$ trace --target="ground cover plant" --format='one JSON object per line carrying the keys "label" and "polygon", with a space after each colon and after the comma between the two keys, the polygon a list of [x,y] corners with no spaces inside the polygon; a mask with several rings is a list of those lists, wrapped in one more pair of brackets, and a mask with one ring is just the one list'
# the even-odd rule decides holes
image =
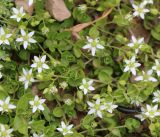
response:
{"label": "ground cover plant", "polygon": [[[159,82],[160,78],[160,17],[159,13],[160,9],[160,0],[63,0],[44,0],[1,0],[0,3],[0,137],[94,137],[160,137],[160,108],[159,110],[160,96]],[[62,4],[54,6],[56,2]],[[58,14],[63,12],[64,10],[66,14]]]}

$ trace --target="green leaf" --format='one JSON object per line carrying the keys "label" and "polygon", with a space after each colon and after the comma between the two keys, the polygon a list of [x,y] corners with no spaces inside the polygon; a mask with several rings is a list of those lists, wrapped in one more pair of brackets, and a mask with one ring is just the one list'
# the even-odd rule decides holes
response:
{"label": "green leaf", "polygon": [[48,107],[44,104],[44,109],[43,114],[46,120],[49,121],[51,120],[50,111]]}
{"label": "green leaf", "polygon": [[160,130],[159,126],[160,128],[160,123],[156,122],[157,123],[151,123],[149,126],[150,131],[152,135],[152,136],[157,137],[160,135]]}
{"label": "green leaf", "polygon": [[109,128],[113,128],[117,126],[117,123],[116,118],[115,120],[112,116],[111,118],[107,117],[108,118],[104,118],[104,120],[107,124],[108,129]]}
{"label": "green leaf", "polygon": [[[56,134],[54,134],[56,129],[59,125],[59,122],[55,121],[48,126],[46,126],[44,132],[47,137],[52,137]],[[56,137],[57,137],[57,136],[56,135]]]}
{"label": "green leaf", "polygon": [[126,128],[130,131],[128,132],[131,133],[133,132],[140,127],[140,122],[137,120],[132,118],[127,118],[129,119],[126,119],[125,124]]}
{"label": "green leaf", "polygon": [[75,87],[75,86],[79,86],[82,81],[82,78],[84,78],[84,73],[82,69],[78,66],[74,66],[70,68],[67,75],[68,79],[67,77],[67,83],[68,81],[69,85]]}
{"label": "green leaf", "polygon": [[111,76],[113,72],[113,69],[111,67],[107,67],[105,68],[100,70],[99,75],[98,73],[98,77],[101,81],[109,83],[112,81],[112,77]]}
{"label": "green leaf", "polygon": [[28,123],[26,119],[24,117],[20,116],[16,116],[14,120],[14,130],[16,130],[22,134],[27,135],[28,135]]}
{"label": "green leaf", "polygon": [[21,50],[19,54],[19,56],[22,60],[27,61],[28,60],[29,52],[26,50]]}
{"label": "green leaf", "polygon": [[124,94],[125,90],[124,88],[119,88],[113,92],[115,93],[113,94],[115,99],[116,99],[116,102],[120,103],[124,103],[125,102],[125,98]]}
{"label": "green leaf", "polygon": [[45,126],[44,127],[45,121],[44,120],[41,120],[37,121],[33,121],[30,125],[32,130],[34,130],[36,132],[42,132],[44,130]]}
{"label": "green leaf", "polygon": [[91,115],[86,115],[83,119],[81,125],[82,123],[82,125],[85,129],[89,129],[92,128],[92,122],[94,122],[94,117]]}
{"label": "green leaf", "polygon": [[50,82],[46,81],[47,82],[43,81],[45,82],[38,84],[38,89],[41,90],[47,88],[50,84]]}
{"label": "green leaf", "polygon": [[56,117],[62,117],[64,113],[63,109],[61,108],[63,107],[57,107],[53,109],[53,115]]}
{"label": "green leaf", "polygon": [[7,124],[9,121],[9,117],[8,116],[3,114],[3,116],[1,113],[0,118],[0,123],[5,124]]}
{"label": "green leaf", "polygon": [[110,132],[117,137],[122,137],[119,129],[114,129]]}
{"label": "green leaf", "polygon": [[119,5],[120,4],[120,0],[103,0],[101,1],[100,2],[100,6],[96,9],[99,11],[103,11],[107,8],[105,7],[112,8],[113,8]]}
{"label": "green leaf", "polygon": [[35,6],[35,10],[37,14],[41,14],[39,13],[43,14],[44,12],[43,8],[44,10],[44,0],[42,0],[38,1],[40,0],[36,1],[35,5],[33,6]]}
{"label": "green leaf", "polygon": [[81,50],[77,47],[73,47],[73,51],[75,56],[78,58],[82,57],[81,56]]}
{"label": "green leaf", "polygon": [[1,84],[0,86],[0,99],[5,100],[8,95],[8,94],[5,90],[5,89]]}
{"label": "green leaf", "polygon": [[125,26],[129,24],[130,23],[126,20],[124,15],[118,15],[120,14],[116,15],[115,14],[113,21],[113,22],[117,24],[117,25],[123,27],[121,26]]}
{"label": "green leaf", "polygon": [[74,131],[74,133],[70,135],[66,135],[65,137],[85,137],[81,134],[79,133],[75,133]]}
{"label": "green leaf", "polygon": [[151,34],[155,39],[160,41],[160,25],[159,24],[156,26],[151,30]]}
{"label": "green leaf", "polygon": [[25,114],[28,109],[29,105],[29,101],[33,99],[33,95],[31,93],[27,93],[23,95],[18,102],[16,110],[16,114],[19,115],[24,113]]}
{"label": "green leaf", "polygon": [[92,27],[89,32],[90,37],[95,38],[97,38],[99,35],[99,30],[98,32],[97,27]]}
{"label": "green leaf", "polygon": [[74,105],[66,105],[66,103],[63,107],[65,112],[69,117],[73,117],[76,116],[76,111],[74,109]]}
{"label": "green leaf", "polygon": [[55,46],[53,45],[57,45],[57,41],[52,40],[48,40],[48,38],[44,43],[45,46],[48,47],[51,52],[54,52],[55,50]]}
{"label": "green leaf", "polygon": [[79,10],[76,8],[73,10],[73,17],[80,22],[83,23],[91,21],[91,17],[85,13],[83,13]]}
{"label": "green leaf", "polygon": [[136,88],[136,84],[128,84],[127,87],[127,93],[130,97],[134,98],[132,97],[137,97],[137,94],[141,91],[139,91],[137,86]]}
{"label": "green leaf", "polygon": [[106,0],[105,3],[108,7],[112,7],[111,8],[119,5],[120,4],[120,0],[111,0],[113,1],[109,0]]}

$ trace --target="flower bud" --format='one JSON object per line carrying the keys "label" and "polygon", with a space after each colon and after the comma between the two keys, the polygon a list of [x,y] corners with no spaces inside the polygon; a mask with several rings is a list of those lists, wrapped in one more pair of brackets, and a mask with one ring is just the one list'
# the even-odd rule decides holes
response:
{"label": "flower bud", "polygon": [[154,15],[158,15],[159,12],[158,11],[156,8],[153,8],[149,11]]}
{"label": "flower bud", "polygon": [[63,89],[64,89],[69,86],[68,85],[65,81],[64,81],[60,83],[60,87]]}

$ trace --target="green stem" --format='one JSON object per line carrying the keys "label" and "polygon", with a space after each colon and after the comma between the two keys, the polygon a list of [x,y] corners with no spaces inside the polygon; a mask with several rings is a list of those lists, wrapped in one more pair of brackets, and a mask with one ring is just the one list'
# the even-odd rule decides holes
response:
{"label": "green stem", "polygon": [[67,77],[59,75],[53,75],[53,77],[60,78],[64,78],[65,79],[70,77]]}
{"label": "green stem", "polygon": [[43,52],[44,53],[52,60],[54,60],[54,58],[44,50],[42,46],[38,43],[38,45]]}
{"label": "green stem", "polygon": [[85,65],[86,65],[93,61],[93,58],[91,59],[86,62],[85,61]]}
{"label": "green stem", "polygon": [[[95,132],[103,131],[107,131],[110,129],[108,128],[102,128],[100,129],[94,129]],[[116,126],[118,127],[113,127],[112,129],[109,130],[116,129],[121,128],[125,128],[125,126]],[[80,132],[80,134],[84,134],[89,130],[85,130],[85,131]]]}
{"label": "green stem", "polygon": [[124,52],[124,53],[128,52],[123,49],[118,47],[113,46],[105,45],[107,47],[119,50]]}

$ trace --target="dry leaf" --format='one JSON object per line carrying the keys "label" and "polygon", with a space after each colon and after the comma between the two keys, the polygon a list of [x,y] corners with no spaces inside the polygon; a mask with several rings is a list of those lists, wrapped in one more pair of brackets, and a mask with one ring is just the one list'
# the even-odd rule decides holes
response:
{"label": "dry leaf", "polygon": [[80,35],[79,37],[78,32],[79,32],[89,26],[95,23],[100,20],[105,18],[111,13],[112,9],[107,10],[109,11],[104,12],[102,16],[92,21],[86,23],[78,24],[74,26],[71,28],[64,30],[67,31],[71,31],[72,32],[72,36],[76,39],[80,39]]}
{"label": "dry leaf", "polygon": [[105,18],[111,13],[112,9],[107,10],[109,11],[104,12],[102,16],[93,21],[91,21],[89,22],[76,25],[69,29],[66,29],[66,31],[70,31],[78,33],[79,32],[85,28],[95,23],[100,20]]}
{"label": "dry leaf", "polygon": [[46,0],[46,2],[45,7],[47,11],[48,9],[48,11],[52,17],[54,17],[56,20],[61,21],[62,21],[69,18],[71,15],[70,11],[68,10],[63,0]]}
{"label": "dry leaf", "polygon": [[79,24],[73,27],[72,30],[74,32],[79,32],[88,26],[91,25],[92,22],[88,22],[88,23]]}
{"label": "dry leaf", "polygon": [[33,14],[34,6],[33,5],[29,6],[27,1],[23,0],[15,0],[15,3],[17,7],[23,7],[25,11],[29,13],[31,16]]}

